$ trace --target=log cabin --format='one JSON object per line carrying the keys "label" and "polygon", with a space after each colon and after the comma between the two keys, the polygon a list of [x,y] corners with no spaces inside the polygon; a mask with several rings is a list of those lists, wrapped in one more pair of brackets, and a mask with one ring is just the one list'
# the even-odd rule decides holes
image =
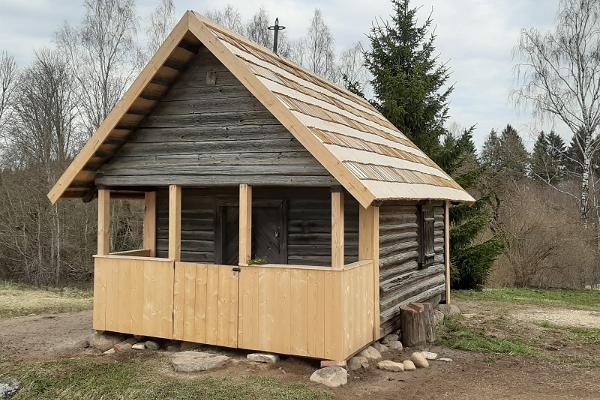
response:
{"label": "log cabin", "polygon": [[[449,302],[449,204],[474,201],[467,193],[368,102],[189,10],[47,195],[53,204],[61,198],[98,199],[98,248],[94,260],[93,329],[340,361],[397,328],[400,305],[414,302]],[[111,199],[128,198],[145,202],[143,248],[111,254],[110,241]]]}

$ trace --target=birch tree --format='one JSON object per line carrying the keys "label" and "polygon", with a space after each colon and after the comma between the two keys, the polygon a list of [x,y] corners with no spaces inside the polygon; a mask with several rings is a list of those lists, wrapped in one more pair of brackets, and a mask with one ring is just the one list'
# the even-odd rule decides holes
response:
{"label": "birch tree", "polygon": [[335,59],[334,40],[330,30],[323,18],[322,13],[319,9],[315,9],[305,41],[305,52],[304,63],[307,68],[318,75],[331,80],[336,81],[335,70]]}
{"label": "birch tree", "polygon": [[241,15],[238,9],[233,6],[229,4],[222,9],[218,10],[212,10],[207,12],[206,15],[208,18],[221,25],[228,29],[240,34],[244,34],[244,24],[243,26]]}
{"label": "birch tree", "polygon": [[574,136],[574,141],[581,155],[579,185],[579,193],[572,195],[579,201],[579,212],[582,222],[587,226],[595,202],[593,159],[600,148],[599,132],[600,124],[600,2],[593,0],[561,0],[556,28],[553,32],[543,33],[534,28],[522,31],[517,50],[520,61],[517,66],[520,87],[516,92],[517,100],[531,105],[539,116],[559,119],[568,127]]}
{"label": "birch tree", "polygon": [[93,133],[119,100],[139,69],[142,57],[136,42],[136,31],[137,19],[134,0],[86,0],[84,4],[85,12],[83,22],[78,26],[71,26],[67,22],[57,34],[57,44],[68,60],[77,86],[79,97],[79,106],[85,128],[89,136]]}
{"label": "birch tree", "polygon": [[160,0],[158,5],[155,10],[151,13],[150,18],[149,25],[147,29],[148,43],[148,51],[149,55],[148,58],[155,54],[158,49],[163,43],[175,24],[175,7],[172,0]]}
{"label": "birch tree", "polygon": [[9,55],[5,50],[0,53],[0,133],[1,133],[5,125],[14,96],[17,77],[17,69],[15,61],[13,57]]}

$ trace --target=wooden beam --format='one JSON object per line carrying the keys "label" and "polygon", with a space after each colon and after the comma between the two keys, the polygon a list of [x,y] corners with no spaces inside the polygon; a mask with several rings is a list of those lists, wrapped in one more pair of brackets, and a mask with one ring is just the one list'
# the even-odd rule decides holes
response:
{"label": "wooden beam", "polygon": [[156,192],[146,192],[145,197],[144,224],[143,225],[143,248],[150,251],[150,257],[156,257]]}
{"label": "wooden beam", "polygon": [[98,224],[97,231],[98,235],[97,242],[97,255],[107,255],[110,251],[110,223],[111,219],[110,206],[110,191],[105,189],[100,189],[98,192]]}
{"label": "wooden beam", "polygon": [[180,261],[181,257],[181,186],[177,185],[169,185],[169,226],[168,235],[169,239],[168,246],[168,258],[175,261]]}
{"label": "wooden beam", "polygon": [[239,266],[247,266],[251,256],[251,242],[252,220],[252,187],[247,184],[240,184],[239,189]]}
{"label": "wooden beam", "polygon": [[450,202],[445,200],[444,217],[444,250],[445,272],[445,287],[446,303],[449,304],[451,303],[451,293],[450,282],[451,278],[450,261],[450,222],[449,213],[450,209],[449,206]]}
{"label": "wooden beam", "polygon": [[374,308],[373,313],[373,340],[377,340],[381,337],[380,320],[380,301],[379,296],[380,288],[379,265],[379,207],[373,206],[366,208],[359,206],[359,261],[366,260],[372,260],[373,264],[373,288],[374,300],[373,304]]}
{"label": "wooden beam", "polygon": [[331,231],[332,232],[331,239],[331,260],[333,269],[343,269],[344,265],[344,191],[333,191],[331,194],[331,216],[332,220]]}

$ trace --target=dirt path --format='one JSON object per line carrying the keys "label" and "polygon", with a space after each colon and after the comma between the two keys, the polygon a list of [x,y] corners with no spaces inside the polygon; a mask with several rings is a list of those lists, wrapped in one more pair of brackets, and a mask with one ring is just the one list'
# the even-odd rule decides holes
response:
{"label": "dirt path", "polygon": [[[372,368],[365,371],[351,372],[348,384],[342,388],[328,391],[337,399],[350,399],[363,398],[388,400],[403,398],[449,399],[569,399],[600,399],[600,369],[575,367],[567,364],[555,364],[534,359],[517,358],[505,356],[501,357],[435,347],[431,349],[453,359],[451,363],[434,361],[430,369],[404,373],[386,372]],[[18,318],[0,321],[0,363],[20,364],[32,361],[52,359],[61,356],[75,356],[84,354],[82,342],[91,332],[91,312],[83,312]],[[310,375],[316,368],[315,361],[290,357],[272,367],[246,363],[242,353],[234,357],[239,360],[224,370],[212,371],[210,376],[268,376],[288,382],[307,384],[319,389],[323,389],[309,382]],[[157,374],[171,375],[175,373],[168,367],[167,355],[163,353],[157,356],[162,366]],[[408,354],[397,354],[390,358],[406,358]]]}
{"label": "dirt path", "polygon": [[91,316],[91,311],[83,311],[74,313],[50,314],[13,318],[0,321],[0,360],[5,361],[16,362],[46,360],[58,356],[76,355],[82,352],[84,348],[83,344],[87,337],[93,332],[91,328],[92,323]]}

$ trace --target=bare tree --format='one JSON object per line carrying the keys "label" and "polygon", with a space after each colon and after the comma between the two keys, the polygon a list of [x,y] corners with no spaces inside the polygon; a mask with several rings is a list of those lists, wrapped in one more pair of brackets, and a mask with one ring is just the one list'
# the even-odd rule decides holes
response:
{"label": "bare tree", "polygon": [[17,77],[17,67],[14,58],[5,51],[1,51],[0,54],[0,133],[1,133],[6,122],[9,111],[12,103]]}
{"label": "bare tree", "polygon": [[580,191],[576,196],[579,202],[580,218],[587,227],[592,205],[596,203],[594,197],[594,169],[592,161],[600,148],[599,132],[600,124],[600,2],[593,0],[561,0],[557,26],[554,32],[544,34],[533,28],[522,31],[517,51],[522,61],[517,65],[518,78],[522,86],[516,92],[517,100],[530,104],[539,115],[557,118],[566,124],[574,135],[574,140],[582,156],[581,161],[573,160],[581,165]]}
{"label": "bare tree", "polygon": [[313,15],[305,42],[306,50],[305,52],[304,63],[306,67],[318,75],[331,80],[336,81],[335,66],[334,40],[329,28],[325,23],[320,9],[316,9]]}
{"label": "bare tree", "polygon": [[139,69],[141,58],[139,50],[136,45],[136,16],[134,0],[85,0],[85,16],[80,26],[74,27],[66,23],[57,35],[57,43],[68,59],[78,86],[80,109],[86,129],[89,135],[98,127],[120,98]]}
{"label": "bare tree", "polygon": [[207,17],[212,20],[228,29],[240,34],[244,34],[244,26],[242,22],[241,15],[238,9],[228,3],[222,10],[216,10],[208,11],[206,14]]}
{"label": "bare tree", "polygon": [[158,5],[155,10],[151,13],[149,25],[147,29],[148,43],[148,50],[150,57],[155,53],[162,44],[175,24],[175,7],[172,0],[160,0]]}
{"label": "bare tree", "polygon": [[361,43],[357,42],[351,47],[341,52],[337,66],[337,74],[346,88],[358,94],[363,94],[368,81],[368,74],[365,66],[364,51]]}
{"label": "bare tree", "polygon": [[270,24],[269,17],[266,11],[263,7],[260,7],[258,11],[251,18],[246,25],[245,32],[246,37],[260,45],[270,49],[273,47],[273,39],[268,28]]}

